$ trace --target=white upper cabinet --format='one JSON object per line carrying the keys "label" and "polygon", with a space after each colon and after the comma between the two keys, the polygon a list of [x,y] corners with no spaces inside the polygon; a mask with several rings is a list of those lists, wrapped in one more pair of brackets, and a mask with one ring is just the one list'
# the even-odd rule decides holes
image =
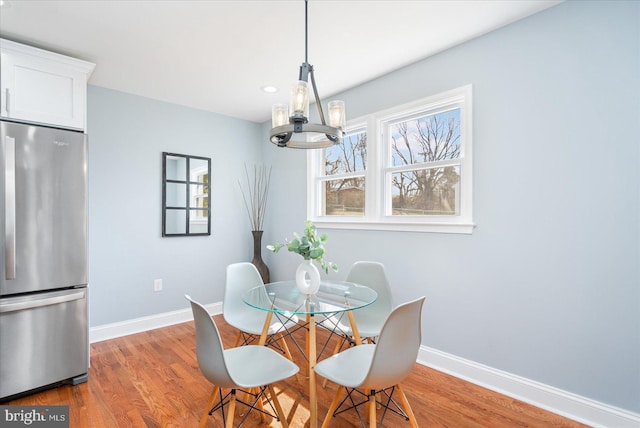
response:
{"label": "white upper cabinet", "polygon": [[87,81],[94,68],[95,64],[13,42],[5,39],[0,39],[1,68],[0,73],[1,99],[0,116],[22,121],[53,125],[61,127],[82,130],[86,130],[86,103]]}

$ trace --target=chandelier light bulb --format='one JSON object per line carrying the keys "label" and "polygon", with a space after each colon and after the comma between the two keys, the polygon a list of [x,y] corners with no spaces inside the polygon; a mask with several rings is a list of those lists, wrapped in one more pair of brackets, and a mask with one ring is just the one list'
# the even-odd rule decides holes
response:
{"label": "chandelier light bulb", "polygon": [[272,106],[272,127],[275,127],[288,124],[289,122],[289,110],[288,105],[284,104],[276,104]]}
{"label": "chandelier light bulb", "polygon": [[328,102],[329,123],[330,126],[342,129],[344,129],[346,125],[346,120],[345,105],[343,101],[339,100],[336,100]]}
{"label": "chandelier light bulb", "polygon": [[306,81],[298,81],[294,86],[291,92],[290,105],[290,111],[292,116],[299,115],[306,117],[308,117],[309,113],[309,106],[308,85]]}

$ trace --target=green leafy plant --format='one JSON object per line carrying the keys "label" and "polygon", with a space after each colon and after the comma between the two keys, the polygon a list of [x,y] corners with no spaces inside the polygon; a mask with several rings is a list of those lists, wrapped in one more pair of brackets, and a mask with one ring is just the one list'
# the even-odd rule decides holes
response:
{"label": "green leafy plant", "polygon": [[338,266],[334,263],[325,261],[324,257],[326,253],[324,246],[328,239],[328,235],[326,233],[318,235],[316,226],[310,221],[306,221],[304,233],[300,235],[294,231],[294,239],[285,243],[278,243],[271,245],[267,245],[266,248],[276,253],[282,248],[286,246],[289,252],[293,252],[298,254],[306,260],[313,260],[320,264],[325,273],[328,273],[330,267],[333,271],[338,271]]}

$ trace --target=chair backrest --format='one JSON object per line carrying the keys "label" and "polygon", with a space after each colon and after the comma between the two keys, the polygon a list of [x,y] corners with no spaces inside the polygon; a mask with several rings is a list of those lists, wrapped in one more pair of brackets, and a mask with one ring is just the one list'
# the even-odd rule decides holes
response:
{"label": "chair backrest", "polygon": [[408,376],[416,361],[421,341],[421,319],[422,309],[425,298],[424,296],[399,306],[392,311],[382,328],[374,353],[368,375],[362,385],[363,388],[380,390],[398,384]]}
{"label": "chair backrest", "polygon": [[389,315],[393,308],[392,294],[389,283],[386,276],[383,263],[368,261],[358,261],[352,265],[345,281],[365,285],[375,290],[378,294],[376,301],[370,305],[366,307],[353,312],[357,322],[360,317],[374,313],[380,316],[384,319]]}
{"label": "chair backrest", "polygon": [[243,301],[242,296],[245,291],[258,286],[263,285],[263,280],[258,270],[252,263],[246,262],[241,262],[228,265],[226,271],[226,276],[225,289],[223,303],[223,315],[225,319],[231,314],[241,314],[249,308]]}
{"label": "chair backrest", "polygon": [[213,319],[205,308],[199,303],[193,300],[187,295],[184,297],[190,302],[194,318],[196,333],[196,351],[198,363],[201,371],[205,377],[212,383],[222,388],[234,388],[235,385],[227,369],[224,357],[224,348],[216,325]]}

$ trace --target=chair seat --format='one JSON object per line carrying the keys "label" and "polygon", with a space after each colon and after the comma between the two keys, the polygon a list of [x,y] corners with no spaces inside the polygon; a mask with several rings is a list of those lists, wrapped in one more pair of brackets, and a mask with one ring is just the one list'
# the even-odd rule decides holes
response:
{"label": "chair seat", "polygon": [[[267,312],[263,311],[247,306],[248,310],[242,311],[242,313],[235,314],[231,311],[224,314],[225,321],[232,326],[246,333],[256,335],[260,335],[263,329]],[[295,315],[280,316],[285,323],[280,322],[274,314],[268,331],[268,335],[272,335],[278,332],[282,332],[295,326],[298,322],[298,317]]]}
{"label": "chair seat", "polygon": [[334,355],[319,362],[314,369],[319,375],[331,381],[350,388],[359,387],[366,378],[370,368],[376,345],[364,344],[365,345],[356,346]]}
{"label": "chair seat", "polygon": [[[381,318],[378,316],[370,316],[367,313],[367,316],[361,317],[356,317],[356,323],[360,338],[378,337],[386,318]],[[353,332],[349,321],[344,319],[336,323],[329,320],[323,320],[320,324],[323,328],[334,331],[334,327],[336,333],[343,333],[348,336],[353,336]],[[356,315],[358,311],[354,311],[354,316]],[[333,325],[336,324],[337,328]]]}
{"label": "chair seat", "polygon": [[285,358],[275,351],[267,347],[255,345],[241,346],[243,347],[232,348],[224,350],[224,359],[230,376],[239,388],[252,388],[271,384],[287,378],[297,373],[299,369],[297,365]]}

